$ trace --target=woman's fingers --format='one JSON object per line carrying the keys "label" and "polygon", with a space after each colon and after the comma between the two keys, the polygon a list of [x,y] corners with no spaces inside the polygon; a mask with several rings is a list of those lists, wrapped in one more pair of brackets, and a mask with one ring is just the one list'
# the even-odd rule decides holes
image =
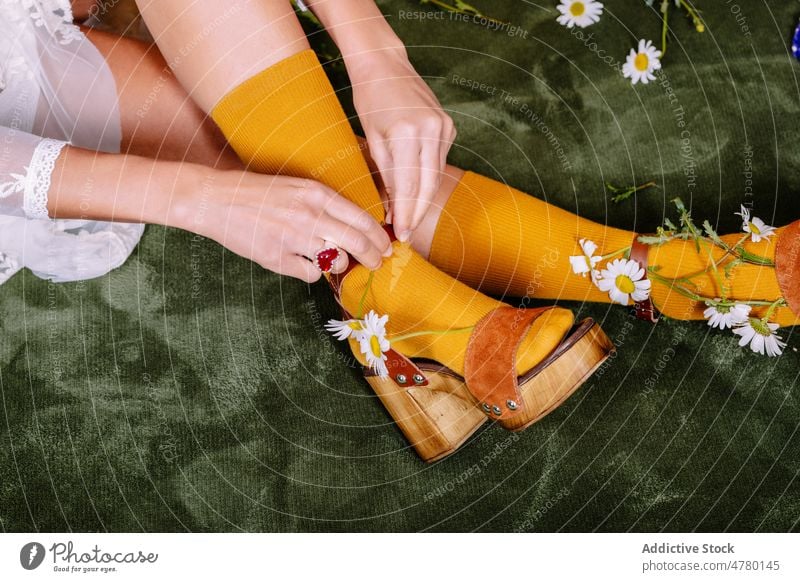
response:
{"label": "woman's fingers", "polygon": [[333,197],[326,209],[329,215],[351,227],[357,231],[366,235],[383,256],[391,256],[391,242],[388,235],[381,225],[367,212],[348,200],[340,196]]}
{"label": "woman's fingers", "polygon": [[440,150],[441,158],[441,169],[443,173],[447,165],[447,157],[457,136],[457,131],[451,118],[447,115],[447,120],[442,129],[442,142]]}
{"label": "woman's fingers", "polygon": [[341,273],[345,271],[349,264],[349,257],[348,253],[332,240],[320,238],[315,236],[311,239],[310,243],[305,244],[305,250],[295,253],[307,259],[314,267],[323,272],[323,268],[329,267],[326,264],[320,265],[316,263],[318,254],[323,251],[331,249],[335,249],[340,252],[334,261],[330,263],[329,272],[334,273]]}
{"label": "woman's fingers", "polygon": [[[297,195],[302,199],[303,214],[298,216],[292,222],[292,227],[297,232],[297,236],[308,241],[315,236],[330,240],[349,253],[370,269],[377,269],[380,265],[382,256],[389,253],[390,243],[388,236],[375,219],[363,210],[331,189],[319,183],[309,181],[304,183]],[[311,250],[303,247],[302,251]]]}
{"label": "woman's fingers", "polygon": [[310,261],[304,257],[299,256],[295,254],[287,254],[282,256],[277,271],[281,274],[291,276],[309,283],[313,283],[319,280],[322,275],[321,271]]}
{"label": "woman's fingers", "polygon": [[389,196],[389,200],[385,201],[385,206],[387,214],[387,223],[391,223],[388,217],[391,212],[390,193],[393,183],[392,167],[393,163],[391,154],[389,150],[387,142],[382,135],[375,133],[367,133],[367,139],[369,150],[369,155],[380,177],[380,181],[383,183],[384,189]]}
{"label": "woman's fingers", "polygon": [[342,252],[337,260],[333,264],[331,269],[331,273],[338,274],[342,273],[346,271],[349,265],[349,256],[346,252]]}
{"label": "woman's fingers", "polygon": [[325,248],[325,240],[351,255],[360,263],[371,270],[375,270],[381,266],[385,247],[379,248],[367,235],[346,223],[328,215],[320,216],[318,221],[313,228],[313,234],[303,243],[299,253],[313,259],[317,252]]}
{"label": "woman's fingers", "polygon": [[413,217],[420,186],[420,157],[421,149],[420,140],[413,134],[411,129],[403,126],[399,132],[399,136],[392,139],[390,147],[394,165],[392,169],[393,185],[390,195],[392,203],[393,225],[398,239],[404,242],[408,240],[411,234]]}
{"label": "woman's fingers", "polygon": [[416,230],[429,208],[432,201],[438,192],[441,182],[441,177],[444,169],[441,165],[440,141],[438,140],[431,140],[424,144],[420,158],[420,186],[411,222],[411,230]]}

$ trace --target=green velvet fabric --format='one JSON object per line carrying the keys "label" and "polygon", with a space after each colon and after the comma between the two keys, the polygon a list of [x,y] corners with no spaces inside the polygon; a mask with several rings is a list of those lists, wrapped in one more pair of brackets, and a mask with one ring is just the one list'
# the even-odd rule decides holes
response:
{"label": "green velvet fabric", "polygon": [[[620,350],[583,389],[548,417],[517,436],[488,424],[457,453],[433,466],[420,462],[360,375],[346,349],[326,335],[321,324],[338,313],[324,285],[309,286],[270,274],[208,241],[178,230],[150,227],[137,251],[124,266],[99,280],[54,286],[23,271],[0,289],[0,526],[3,531],[69,530],[82,531],[784,531],[800,529],[800,446],[799,339],[792,329],[783,330],[790,347],[781,359],[768,359],[738,348],[733,336],[697,323],[662,320],[656,327],[634,320],[622,306],[564,304],[600,321]],[[520,27],[518,34],[452,19],[414,19],[407,12],[434,9],[409,0],[379,2],[409,49],[410,56],[457,122],[459,134],[452,162],[491,175],[587,217],[644,231],[658,226],[676,195],[725,231],[738,228],[738,204],[750,201],[764,220],[780,225],[800,217],[800,152],[797,127],[800,64],[786,50],[799,12],[793,2],[699,2],[708,30],[701,35],[677,12],[661,84],[633,87],[604,58],[623,60],[638,38],[660,39],[660,20],[642,1],[607,1],[605,16],[579,38],[556,22],[555,2],[473,1],[490,15]],[[656,180],[659,187],[619,205],[610,204],[605,181],[626,185]]]}

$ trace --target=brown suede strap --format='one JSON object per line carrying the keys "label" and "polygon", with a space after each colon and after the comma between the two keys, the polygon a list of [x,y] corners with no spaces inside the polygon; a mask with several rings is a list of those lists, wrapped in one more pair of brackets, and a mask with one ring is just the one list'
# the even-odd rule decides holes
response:
{"label": "brown suede strap", "polygon": [[777,279],[784,298],[795,315],[800,316],[800,219],[782,229],[776,248],[775,262]]}
{"label": "brown suede strap", "polygon": [[[653,304],[651,299],[648,295],[648,298],[634,303],[635,316],[639,319],[652,323],[656,323],[659,319],[657,310]],[[631,248],[630,259],[637,262],[645,272],[645,279],[647,276],[649,246],[638,241],[639,235],[635,233]]]}
{"label": "brown suede strap", "polygon": [[534,321],[551,307],[528,309],[518,309],[506,306],[495,309],[481,319],[476,325],[469,340],[465,361],[465,379],[468,390],[478,401],[484,412],[495,418],[508,418],[521,411],[523,406],[516,368],[517,352],[522,339],[526,336]]}

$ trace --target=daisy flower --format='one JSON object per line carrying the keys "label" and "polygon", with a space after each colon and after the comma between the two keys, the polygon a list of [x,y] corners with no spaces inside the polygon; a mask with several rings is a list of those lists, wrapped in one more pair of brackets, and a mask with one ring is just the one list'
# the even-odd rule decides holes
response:
{"label": "daisy flower", "polygon": [[651,41],[639,40],[638,50],[632,49],[622,69],[624,78],[630,78],[633,85],[639,82],[646,84],[656,79],[653,72],[661,68],[660,58],[662,54],[661,51],[657,50]]}
{"label": "daisy flower", "polygon": [[363,320],[351,319],[343,321],[332,319],[325,325],[326,330],[330,332],[337,340],[345,340],[351,337],[357,339],[359,334],[363,332],[364,328]]}
{"label": "daisy flower", "polygon": [[387,377],[389,373],[385,362],[387,359],[385,352],[390,349],[390,343],[386,336],[386,331],[385,327],[388,320],[388,315],[384,315],[380,317],[372,310],[366,314],[363,321],[364,329],[356,338],[358,340],[360,349],[362,353],[366,358],[368,364],[376,373],[379,377],[383,378]]}
{"label": "daisy flower", "polygon": [[757,217],[751,217],[750,210],[743,205],[741,205],[741,212],[735,214],[742,217],[743,223],[742,228],[745,233],[749,233],[751,236],[751,241],[755,243],[774,235],[775,233],[775,227],[766,224],[764,221]]}
{"label": "daisy flower", "polygon": [[559,23],[569,28],[576,26],[581,28],[585,28],[599,21],[601,15],[603,11],[603,4],[594,0],[562,0],[557,8],[561,15],[556,19]]}
{"label": "daisy flower", "polygon": [[579,243],[583,254],[568,257],[574,273],[585,277],[587,273],[591,273],[592,280],[596,285],[597,281],[597,272],[595,268],[596,264],[601,261],[601,257],[593,255],[598,247],[593,241],[585,239],[580,239]]}
{"label": "daisy flower", "polygon": [[740,336],[739,345],[743,347],[749,345],[752,351],[773,357],[781,355],[782,351],[786,346],[785,342],[781,341],[781,337],[777,335],[776,331],[780,326],[776,323],[770,323],[758,318],[750,318],[743,324],[733,329],[733,333]]}
{"label": "daisy flower", "polygon": [[616,259],[608,264],[606,268],[601,271],[597,285],[602,291],[608,292],[612,301],[627,306],[630,298],[637,302],[646,300],[650,294],[651,282],[645,278],[645,271],[636,260]]}
{"label": "daisy flower", "polygon": [[714,328],[718,328],[722,330],[746,323],[751,309],[750,305],[736,304],[733,306],[710,306],[704,312],[704,316],[708,321],[708,325]]}

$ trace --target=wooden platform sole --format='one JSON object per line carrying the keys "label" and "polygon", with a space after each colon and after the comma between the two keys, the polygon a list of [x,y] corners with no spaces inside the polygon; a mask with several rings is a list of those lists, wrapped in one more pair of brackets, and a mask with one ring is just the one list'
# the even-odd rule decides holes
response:
{"label": "wooden platform sole", "polygon": [[447,456],[456,450],[483,424],[487,421],[487,417],[477,408],[462,379],[456,375],[425,369],[424,364],[417,364],[425,372],[430,385],[423,387],[400,388],[394,382],[374,376],[366,376],[367,380],[414,449],[425,462],[433,462]]}
{"label": "wooden platform sole", "polygon": [[614,352],[614,345],[599,325],[590,320],[582,324],[586,329],[578,328],[579,338],[564,350],[558,349],[532,371],[518,379],[524,405],[521,413],[507,419],[498,421],[506,430],[521,431],[540,420],[559,406],[577,390],[607,359]]}
{"label": "wooden platform sole", "polygon": [[[429,380],[429,386],[400,388],[394,382],[372,376],[365,377],[401,430],[423,460],[433,462],[452,454],[488,419],[468,390],[462,377],[436,362],[424,360],[414,360]],[[587,319],[550,356],[519,380],[525,409],[510,419],[498,421],[504,428],[514,431],[523,430],[555,409],[580,387],[614,350],[613,345],[599,325]]]}

